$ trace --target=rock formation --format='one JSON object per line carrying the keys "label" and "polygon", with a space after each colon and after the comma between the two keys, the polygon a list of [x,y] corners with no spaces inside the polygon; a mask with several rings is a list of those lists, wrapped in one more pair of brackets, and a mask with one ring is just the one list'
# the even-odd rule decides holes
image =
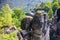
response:
{"label": "rock formation", "polygon": [[35,15],[34,14],[33,19],[31,23],[32,25],[32,39],[30,40],[49,40],[49,30],[50,30],[48,21],[48,17],[47,12],[46,14],[43,10],[37,9]]}
{"label": "rock formation", "polygon": [[[27,38],[24,39],[31,40],[50,40],[49,31],[50,33],[50,26],[49,19],[47,13],[42,10],[38,9],[36,9],[35,14],[34,13],[33,17],[29,16],[27,16],[22,20],[21,25],[21,26],[23,33],[27,33],[27,35],[28,33]],[[29,36],[28,37],[28,35],[29,35]],[[26,37],[26,36],[25,35],[25,37]],[[31,39],[28,39],[29,38]]]}

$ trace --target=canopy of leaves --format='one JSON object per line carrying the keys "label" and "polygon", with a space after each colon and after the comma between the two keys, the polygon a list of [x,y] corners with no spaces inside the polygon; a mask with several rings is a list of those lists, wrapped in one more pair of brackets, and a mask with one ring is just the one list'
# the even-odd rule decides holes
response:
{"label": "canopy of leaves", "polygon": [[3,34],[5,33],[1,34],[0,35],[0,40],[18,40],[17,34],[14,32],[13,32],[9,34]]}
{"label": "canopy of leaves", "polygon": [[[59,0],[53,0],[53,2],[45,2],[40,4],[40,7],[46,10],[50,17],[49,18],[51,18],[53,16],[57,8],[60,8],[60,2],[57,1]],[[53,15],[52,15],[52,14],[53,14]],[[50,16],[50,15],[51,15],[51,16]]]}
{"label": "canopy of leaves", "polygon": [[51,8],[48,12],[49,18],[52,18],[53,16],[53,12]]}
{"label": "canopy of leaves", "polygon": [[7,3],[6,5],[5,5],[1,8],[0,15],[0,27],[5,26],[10,26],[14,24],[15,25],[18,27],[20,27],[21,23],[21,20],[25,17],[25,13],[24,10],[20,9],[22,8],[17,8],[11,9]]}
{"label": "canopy of leaves", "polygon": [[20,8],[15,8],[13,9],[14,13],[12,17],[13,18],[13,22],[18,26],[22,25],[21,24],[21,20],[25,17],[25,12]]}
{"label": "canopy of leaves", "polygon": [[1,15],[0,18],[1,18],[0,21],[0,26],[2,23],[2,27],[4,24],[4,26],[8,25],[6,26],[11,26],[12,24],[12,14],[13,12],[10,8],[8,4],[4,5],[1,9],[0,14]]}

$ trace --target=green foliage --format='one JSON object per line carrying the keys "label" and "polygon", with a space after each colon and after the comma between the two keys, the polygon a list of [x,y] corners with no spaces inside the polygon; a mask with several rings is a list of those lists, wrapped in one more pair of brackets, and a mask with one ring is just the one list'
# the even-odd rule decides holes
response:
{"label": "green foliage", "polygon": [[53,17],[53,12],[51,8],[48,12],[49,18],[49,19]]}
{"label": "green foliage", "polygon": [[0,17],[0,27],[4,26],[3,25],[4,17]]}
{"label": "green foliage", "polygon": [[0,14],[0,40],[18,40],[16,32],[13,32],[9,34],[4,34],[4,29],[1,29],[3,26],[10,26],[14,24],[16,25],[18,30],[22,30],[20,29],[21,21],[25,16],[25,14],[24,10],[23,10],[20,8],[14,8],[13,10],[11,9],[10,8],[8,4],[7,4],[5,5],[1,8]]}
{"label": "green foliage", "polygon": [[52,18],[54,14],[56,9],[59,8],[60,8],[60,2],[57,1],[59,0],[53,0],[53,2],[45,2],[40,4],[40,6],[41,8],[46,10],[48,12],[49,18]]}
{"label": "green foliage", "polygon": [[40,6],[41,8],[46,10],[48,12],[50,9],[52,5],[51,6],[51,2],[44,2],[46,3],[41,3]]}
{"label": "green foliage", "polygon": [[14,18],[12,19],[13,23],[14,24],[18,27],[20,27],[20,21],[16,18]]}
{"label": "green foliage", "polygon": [[3,25],[4,16],[3,18],[2,13],[2,12],[0,10],[0,29]]}
{"label": "green foliage", "polygon": [[[10,26],[13,24],[15,24],[16,25],[18,30],[20,30],[21,22],[21,20],[25,17],[25,13],[24,10],[23,10],[20,8],[15,8],[11,9],[8,4],[4,5],[1,9],[0,13],[0,40],[18,40],[17,36],[15,32],[13,32],[9,34],[5,34],[3,32],[4,32],[3,28],[2,30],[1,27],[5,25]],[[49,19],[50,18],[54,17],[53,16],[53,12],[54,13],[56,9],[60,7],[60,2],[56,1],[58,0],[53,0],[53,2],[45,2],[40,4],[40,7],[39,7],[37,3],[35,7],[38,8],[38,7],[44,9],[48,12]],[[52,39],[53,40],[54,40],[53,36]],[[2,35],[1,32],[3,33],[3,34]]]}
{"label": "green foliage", "polygon": [[58,2],[58,0],[53,0],[53,4],[55,2]]}
{"label": "green foliage", "polygon": [[54,36],[53,38],[52,36],[50,40],[55,40]]}
{"label": "green foliage", "polygon": [[14,24],[18,27],[20,27],[21,23],[21,20],[25,17],[25,13],[24,10],[23,10],[20,8],[14,8],[13,10],[11,9],[10,8],[8,4],[4,5],[1,9],[0,14],[0,27],[4,26],[2,25],[7,26],[5,25],[10,26],[13,24]]}
{"label": "green foliage", "polygon": [[46,2],[45,5],[49,8],[51,8],[52,4],[51,2]]}
{"label": "green foliage", "polygon": [[14,13],[12,17],[13,18],[13,22],[18,26],[22,25],[21,24],[21,20],[25,17],[25,12],[20,8],[15,8],[13,9]]}
{"label": "green foliage", "polygon": [[56,9],[60,7],[58,2],[54,2],[53,4],[52,2],[52,9],[54,13]]}
{"label": "green foliage", "polygon": [[5,33],[1,34],[0,35],[0,40],[18,40],[17,34],[14,32],[13,32],[9,34],[3,34]]}
{"label": "green foliage", "polygon": [[42,8],[46,7],[45,6],[45,3],[41,3],[40,6]]}
{"label": "green foliage", "polygon": [[13,13],[8,4],[5,5],[1,8],[2,16],[4,19],[3,21],[2,19],[3,23],[2,21],[3,25],[7,25],[9,26],[12,25],[12,13]]}

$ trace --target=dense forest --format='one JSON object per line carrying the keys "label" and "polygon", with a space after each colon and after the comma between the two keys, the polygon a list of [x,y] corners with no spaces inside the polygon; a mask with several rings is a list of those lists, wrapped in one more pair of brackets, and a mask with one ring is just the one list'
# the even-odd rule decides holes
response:
{"label": "dense forest", "polygon": [[[15,25],[19,31],[21,30],[20,26],[21,28],[21,20],[27,15],[24,15],[28,12],[26,12],[21,8],[15,8],[11,9],[9,5],[10,4],[5,4],[7,5],[3,5],[0,11],[0,40],[18,40],[18,37],[14,35],[17,35],[13,32],[9,34],[4,34],[4,28],[5,26],[10,27],[13,25]],[[43,2],[38,6],[36,3],[35,8],[40,8],[45,10],[48,14],[50,19],[54,17],[54,12],[55,14],[56,9],[60,8],[60,2],[57,1],[59,0],[54,0],[51,2]],[[34,9],[29,9],[31,11]]]}

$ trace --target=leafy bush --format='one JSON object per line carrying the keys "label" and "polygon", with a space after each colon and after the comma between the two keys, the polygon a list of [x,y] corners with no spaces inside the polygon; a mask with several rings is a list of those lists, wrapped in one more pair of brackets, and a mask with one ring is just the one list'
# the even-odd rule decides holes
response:
{"label": "leafy bush", "polygon": [[14,32],[13,32],[9,34],[3,34],[5,33],[1,34],[0,35],[0,40],[18,40],[17,34]]}
{"label": "leafy bush", "polygon": [[49,18],[52,18],[53,16],[53,12],[51,8],[48,12]]}
{"label": "leafy bush", "polygon": [[25,17],[25,13],[24,10],[23,10],[20,8],[13,8],[13,10],[10,8],[8,4],[4,5],[1,9],[0,14],[0,27],[8,25],[6,26],[10,26],[14,24],[18,27],[20,27],[21,23],[21,20]]}
{"label": "leafy bush", "polygon": [[20,8],[15,8],[13,9],[14,13],[12,17],[13,18],[13,22],[19,27],[21,24],[21,20],[25,17],[25,13],[24,10],[23,10]]}
{"label": "leafy bush", "polygon": [[4,5],[1,9],[1,13],[3,18],[4,19],[0,21],[1,23],[2,21],[3,25],[11,26],[12,24],[12,14],[13,12],[10,8],[8,4]]}

